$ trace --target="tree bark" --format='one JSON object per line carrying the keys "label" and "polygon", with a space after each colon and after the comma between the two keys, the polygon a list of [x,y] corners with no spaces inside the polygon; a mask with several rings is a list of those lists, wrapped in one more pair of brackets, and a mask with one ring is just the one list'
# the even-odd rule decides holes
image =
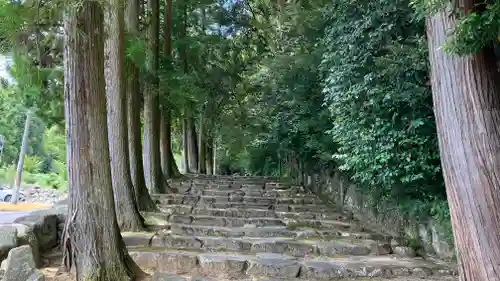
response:
{"label": "tree bark", "polygon": [[208,138],[207,136],[206,147],[206,161],[207,173],[208,175],[212,175],[214,174],[213,165],[213,151],[212,142],[213,144],[212,138],[210,135]]}
{"label": "tree bark", "polygon": [[172,166],[172,174],[174,178],[178,178],[182,177],[182,174],[181,174],[178,166],[176,162],[171,148],[170,153],[170,157],[172,160],[173,165]]}
{"label": "tree bark", "polygon": [[144,114],[144,139],[145,143],[144,147],[146,156],[144,161],[147,161],[145,174],[146,184],[151,193],[166,193],[166,183],[163,179],[161,167],[160,148],[160,135],[159,133],[161,129],[158,86],[159,50],[159,0],[148,0],[147,2],[149,15],[148,16],[149,22],[147,36],[147,50],[148,54],[146,63],[148,72],[148,84],[145,91]]}
{"label": "tree bark", "polygon": [[[461,281],[500,281],[500,271],[498,264],[500,260],[500,160],[500,89],[492,50],[484,49],[477,53],[466,57],[445,54],[440,47],[445,41],[448,30],[455,27],[456,18],[444,12],[440,12],[426,19],[427,32],[431,69],[431,77],[436,121],[443,172],[447,193],[459,266],[460,277]],[[465,4],[466,12],[477,3],[467,0]]]}
{"label": "tree bark", "polygon": [[212,156],[214,158],[210,160],[213,161],[213,173],[215,176],[218,172],[217,161],[217,147],[215,139],[213,138],[211,143],[212,147]]}
{"label": "tree bark", "polygon": [[182,120],[183,134],[183,155],[184,159],[185,173],[190,173],[190,168],[188,140],[189,139],[188,132],[188,127],[187,118],[185,117],[184,116]]}
{"label": "tree bark", "polygon": [[101,281],[134,280],[140,270],[128,254],[117,223],[111,178],[106,113],[106,97],[104,75],[104,49],[103,10],[99,1],[84,1],[77,7],[69,8],[64,21],[65,47],[64,51],[65,71],[65,113],[66,119],[69,190],[69,209],[63,239],[63,260],[67,270],[76,269],[76,281]]}
{"label": "tree bark", "polygon": [[161,163],[162,171],[166,178],[168,179],[173,177],[173,171],[172,162],[170,158],[171,151],[170,146],[171,148],[171,127],[170,120],[166,120],[171,118],[166,115],[170,115],[170,110],[164,108],[162,118],[160,136],[160,145]]}
{"label": "tree bark", "polygon": [[198,169],[198,149],[197,138],[196,129],[193,116],[189,116],[187,119],[187,128],[188,136],[187,140],[188,150],[190,169],[192,171],[197,171]]}
{"label": "tree bark", "polygon": [[206,141],[205,139],[206,135],[204,123],[204,118],[203,109],[200,115],[199,125],[198,150],[198,173],[202,174],[206,174]]}
{"label": "tree bark", "polygon": [[[171,147],[172,139],[171,134],[171,101],[170,88],[166,92],[168,103],[163,109],[162,123],[160,140],[161,144],[161,153],[162,169],[166,178],[170,178],[179,176],[178,170],[173,155]],[[170,64],[172,49],[172,38],[171,34],[172,24],[172,0],[165,0],[164,19],[164,44],[163,49],[164,55],[168,58]]]}
{"label": "tree bark", "polygon": [[107,37],[105,41],[105,76],[106,86],[107,108],[108,133],[111,167],[111,175],[114,194],[118,225],[122,231],[139,231],[144,229],[144,220],[139,213],[130,174],[129,166],[128,141],[126,103],[127,98],[125,89],[124,64],[125,55],[124,50],[124,10],[119,0],[111,0],[106,9],[105,26]]}
{"label": "tree bark", "polygon": [[[141,126],[140,105],[142,104],[139,77],[139,68],[128,58],[127,65],[127,114],[130,167],[131,180],[134,187],[135,195],[137,201],[138,207],[140,211],[156,211],[156,206],[148,192],[144,176],[144,171],[142,154],[141,133]],[[127,26],[129,33],[139,37],[139,13],[141,5],[140,0],[130,0],[127,13]]]}

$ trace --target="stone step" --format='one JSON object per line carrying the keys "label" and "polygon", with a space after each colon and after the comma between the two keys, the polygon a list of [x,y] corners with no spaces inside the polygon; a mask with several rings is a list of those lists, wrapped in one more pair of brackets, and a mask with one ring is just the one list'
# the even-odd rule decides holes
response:
{"label": "stone step", "polygon": [[304,220],[319,220],[323,219],[324,220],[345,221],[349,221],[349,217],[343,214],[338,213],[334,212],[324,212],[320,213],[310,212],[281,212],[277,211],[275,212],[277,216],[278,217],[283,219]]}
{"label": "stone step", "polygon": [[246,237],[225,237],[203,236],[188,236],[139,232],[137,233],[123,233],[122,235],[127,246],[144,248],[151,247],[161,247],[172,249],[207,251],[235,251],[241,253],[252,253],[263,252],[285,254],[296,257],[317,256],[329,256],[329,257],[350,255],[354,256],[363,255],[385,255],[390,254],[392,250],[390,244],[386,243],[378,242],[374,240],[354,239],[343,239],[336,237],[336,240],[320,240],[298,239],[283,237],[266,238]]}
{"label": "stone step", "polygon": [[281,219],[277,218],[269,217],[251,218],[229,217],[216,216],[198,215],[170,215],[167,220],[172,223],[176,223],[196,225],[214,226],[231,227],[242,227],[249,224],[254,225],[258,227],[263,226],[284,226],[285,224]]}
{"label": "stone step", "polygon": [[[154,272],[151,276],[151,281],[218,281],[217,279],[213,279],[205,276],[198,276],[180,275],[172,274],[164,272]],[[411,280],[407,277],[397,278],[398,279],[392,278],[389,280],[395,281],[458,281],[458,278],[455,276],[431,276],[427,277],[420,277],[412,278]],[[260,277],[262,278],[255,278],[243,280],[238,281],[286,281],[301,280],[297,278],[281,279]],[[382,280],[379,278],[377,278],[377,281]],[[221,280],[228,281],[225,279],[218,279]]]}
{"label": "stone step", "polygon": [[240,237],[244,236],[253,237],[322,237],[327,236],[350,237],[354,237],[379,240],[384,239],[386,240],[390,238],[381,234],[366,232],[361,232],[356,230],[328,229],[315,229],[303,227],[291,228],[284,226],[269,226],[257,227],[253,226],[241,227],[225,227],[219,226],[197,225],[174,223],[165,222],[163,223],[150,223],[151,219],[146,221],[149,229],[157,231],[170,230],[173,234],[184,235],[207,236],[230,237]]}
{"label": "stone step", "polygon": [[187,234],[191,235],[212,236],[237,237],[240,236],[263,237],[270,237],[281,236],[294,237],[299,236],[304,237],[327,236],[354,237],[367,239],[386,240],[393,238],[389,236],[363,229],[362,227],[339,221],[330,221],[336,228],[314,227],[313,223],[308,223],[308,220],[294,221],[285,221],[288,226],[265,226],[259,227],[249,224],[242,227],[230,227],[207,225],[199,225],[175,223],[169,221],[169,215],[162,213],[142,213],[146,224],[150,230],[171,230],[173,233],[182,235]]}
{"label": "stone step", "polygon": [[211,196],[227,196],[231,193],[241,191],[245,192],[245,196],[260,197],[282,197],[303,198],[317,198],[317,196],[310,194],[303,194],[299,193],[295,190],[256,190],[240,189],[222,190],[217,188],[213,188],[197,189],[193,188],[192,190],[198,191],[200,195]]}
{"label": "stone step", "polygon": [[227,183],[214,183],[208,182],[204,183],[188,182],[173,182],[168,184],[169,186],[181,189],[187,189],[189,188],[197,190],[211,189],[215,189],[225,191],[238,190],[242,190],[260,192],[272,191],[285,192],[301,191],[305,193],[305,189],[301,186],[267,185],[251,185],[247,184]]}
{"label": "stone step", "polygon": [[162,211],[168,214],[182,214],[205,215],[213,216],[234,217],[240,217],[244,218],[253,217],[277,217],[287,219],[293,219],[297,220],[308,219],[319,219],[343,221],[347,221],[350,219],[345,215],[334,212],[315,213],[313,212],[279,212],[271,210],[267,208],[263,209],[235,208],[200,208],[189,205],[169,205],[161,207]]}
{"label": "stone step", "polygon": [[269,226],[285,226],[289,229],[298,229],[302,228],[323,229],[332,228],[340,230],[365,231],[363,227],[358,225],[340,221],[333,220],[313,219],[302,219],[298,220],[294,219],[283,219],[272,216],[266,217],[235,217],[213,216],[190,214],[170,214],[160,213],[149,213],[145,214],[146,224],[151,225],[173,225],[178,224],[198,226],[229,227],[243,227],[248,225],[248,227],[257,228]]}
{"label": "stone step", "polygon": [[227,196],[227,194],[234,192],[245,192],[246,196],[251,196],[286,197],[296,197],[305,198],[309,197],[314,198],[318,198],[315,195],[304,190],[298,189],[260,189],[242,188],[238,186],[218,185],[193,185],[185,184],[183,185],[170,185],[170,186],[178,189],[177,194],[186,194],[195,193],[200,195],[223,196]]}
{"label": "stone step", "polygon": [[140,248],[136,249],[130,248],[129,252],[131,256],[142,269],[149,271],[177,274],[201,275],[213,278],[280,278],[284,279],[295,278],[306,280],[328,280],[345,278],[368,277],[387,277],[408,276],[423,277],[433,275],[446,275],[455,274],[454,270],[447,267],[419,259],[402,259],[391,256],[365,256],[329,258],[324,257],[306,258],[297,258],[287,255],[267,253],[241,254],[230,252],[220,252],[200,253],[196,251],[167,251],[163,248]]}
{"label": "stone step", "polygon": [[[212,181],[198,180],[194,180],[190,183],[193,185],[201,185],[222,186],[228,186],[234,188],[239,188],[258,189],[263,189],[267,188],[264,182],[260,183],[248,181]],[[272,188],[270,187],[277,188],[274,186],[267,186],[267,187]]]}
{"label": "stone step", "polygon": [[318,205],[322,204],[322,201],[316,198],[280,198],[258,197],[245,196],[243,193],[234,193],[228,196],[210,196],[191,194],[155,194],[151,195],[152,199],[156,200],[162,204],[205,204],[203,205],[222,203],[246,203],[264,205],[276,205],[280,204],[287,205]]}
{"label": "stone step", "polygon": [[168,208],[169,205],[189,205],[194,207],[203,208],[228,209],[228,208],[257,209],[261,209],[274,210],[278,212],[302,212],[325,213],[329,213],[337,211],[336,209],[325,205],[315,204],[307,204],[303,205],[297,204],[291,205],[258,203],[236,202],[214,203],[192,200],[194,201],[189,201],[185,200],[185,201],[177,204],[173,203],[168,203],[169,201],[158,202],[160,208]]}

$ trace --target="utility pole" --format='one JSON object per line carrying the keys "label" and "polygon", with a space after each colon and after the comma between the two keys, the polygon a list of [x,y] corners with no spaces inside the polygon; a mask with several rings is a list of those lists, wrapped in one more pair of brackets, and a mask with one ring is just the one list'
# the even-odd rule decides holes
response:
{"label": "utility pole", "polygon": [[21,178],[24,164],[24,160],[28,144],[29,131],[31,118],[31,111],[32,110],[28,109],[26,114],[26,118],[24,131],[22,141],[17,168],[16,175],[14,183],[15,187],[15,191],[12,198],[12,202],[13,204],[17,204],[21,183]]}

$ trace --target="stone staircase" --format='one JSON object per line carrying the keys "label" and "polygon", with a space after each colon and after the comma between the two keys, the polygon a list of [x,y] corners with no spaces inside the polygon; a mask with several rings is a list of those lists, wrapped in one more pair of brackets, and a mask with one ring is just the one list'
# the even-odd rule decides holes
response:
{"label": "stone staircase", "polygon": [[162,213],[144,213],[150,232],[122,233],[130,254],[142,269],[153,274],[153,281],[167,280],[171,281],[194,280],[340,280],[371,278],[382,281],[386,278],[404,278],[399,280],[446,280],[455,274],[454,267],[428,258],[412,257],[414,253],[410,248],[398,245],[392,237],[366,229],[332,207],[325,204],[314,195],[300,187],[281,184],[272,179],[239,177],[214,177],[204,176],[174,182],[170,185],[179,189],[179,194],[153,195]]}

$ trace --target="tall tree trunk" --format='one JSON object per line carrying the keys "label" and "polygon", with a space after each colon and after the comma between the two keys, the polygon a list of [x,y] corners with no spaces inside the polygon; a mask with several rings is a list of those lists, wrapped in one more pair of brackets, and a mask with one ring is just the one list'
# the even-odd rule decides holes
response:
{"label": "tall tree trunk", "polygon": [[[196,131],[195,127],[194,120],[190,106],[188,105],[184,110],[185,120],[185,124],[184,131],[185,137],[184,148],[186,160],[186,171],[196,172],[198,168],[198,152],[196,138]],[[187,39],[187,29],[188,23],[187,18],[188,6],[187,2],[183,2],[182,7],[182,25],[179,37],[183,39]],[[188,60],[187,47],[186,43],[182,43],[180,47],[180,57],[183,64],[183,72],[187,75],[189,71]]]}
{"label": "tall tree trunk", "polygon": [[171,167],[172,162],[170,160],[170,151],[169,147],[171,147],[171,142],[170,129],[167,127],[170,127],[170,120],[165,119],[170,119],[167,115],[167,110],[169,115],[170,111],[165,108],[162,110],[161,122],[160,139],[160,150],[161,164],[162,172],[166,179],[172,178],[172,172],[173,168]]}
{"label": "tall tree trunk", "polygon": [[198,151],[199,155],[198,164],[198,173],[202,174],[206,174],[206,144],[205,135],[206,137],[205,131],[204,120],[204,116],[203,109],[200,114],[199,126]]}
{"label": "tall tree trunk", "polygon": [[171,148],[170,153],[170,157],[172,160],[173,165],[171,166],[172,170],[172,174],[174,178],[178,178],[183,176],[182,175],[179,170],[178,166],[176,162]]}
{"label": "tall tree trunk", "polygon": [[138,231],[144,228],[144,221],[138,210],[130,174],[129,165],[127,124],[125,80],[124,73],[124,61],[125,57],[124,48],[124,9],[120,3],[111,3],[106,9],[105,26],[107,37],[105,43],[105,74],[107,101],[108,134],[111,166],[111,175],[114,194],[118,225],[122,231]]}
{"label": "tall tree trunk", "polygon": [[211,136],[206,138],[208,139],[207,140],[205,144],[206,146],[206,160],[207,174],[212,175],[214,174],[213,165],[213,152],[212,141]]}
{"label": "tall tree trunk", "polygon": [[[461,281],[500,281],[500,271],[498,267],[500,259],[500,139],[500,88],[498,75],[496,71],[495,60],[492,50],[485,49],[466,57],[445,54],[440,47],[445,41],[448,30],[453,29],[456,23],[456,18],[444,12],[440,12],[426,20],[431,70],[432,88],[442,167],[448,199],[459,266],[460,277]],[[474,1],[466,0],[464,4],[467,13],[476,3]]]}
{"label": "tall tree trunk", "polygon": [[188,129],[187,118],[185,117],[182,118],[183,136],[183,155],[184,159],[185,173],[190,173],[191,170],[190,169],[189,154],[188,139],[189,139],[188,132],[189,130]]}
{"label": "tall tree trunk", "polygon": [[69,190],[69,209],[64,234],[63,260],[67,270],[76,269],[76,281],[101,281],[134,280],[140,270],[128,254],[120,233],[116,217],[111,178],[106,113],[106,97],[104,75],[104,49],[103,10],[99,1],[84,1],[77,7],[70,8],[65,18],[65,47],[64,51],[65,71],[65,113],[66,119]]}
{"label": "tall tree trunk", "polygon": [[211,144],[212,146],[212,157],[214,158],[210,160],[213,161],[213,173],[215,176],[218,172],[217,161],[217,148],[215,138],[212,138]]}
{"label": "tall tree trunk", "polygon": [[[176,166],[172,151],[171,122],[171,100],[170,89],[166,89],[166,92],[168,103],[163,109],[162,113],[161,138],[160,142],[161,144],[161,157],[163,174],[168,178],[176,177],[180,175]],[[172,47],[172,38],[171,34],[172,24],[172,0],[165,0],[164,19],[164,42],[163,51],[165,56],[169,58],[169,64],[171,59]]]}
{"label": "tall tree trunk", "polygon": [[198,169],[198,149],[197,138],[196,129],[193,116],[189,116],[187,119],[187,123],[188,137],[187,141],[190,169],[192,171],[197,171]]}
{"label": "tall tree trunk", "polygon": [[151,193],[166,193],[166,183],[163,179],[161,167],[160,148],[160,116],[158,84],[159,52],[159,0],[148,0],[147,2],[149,15],[147,17],[149,20],[148,30],[147,49],[148,54],[147,56],[148,84],[145,91],[144,114],[144,139],[145,143],[144,147],[146,156],[144,161],[147,161],[146,170],[146,184]]}
{"label": "tall tree trunk", "polygon": [[[139,68],[129,59],[127,63],[127,115],[128,130],[130,167],[131,178],[139,210],[144,211],[155,211],[156,207],[147,189],[145,180],[142,154],[140,105],[142,104],[139,77]],[[127,27],[129,32],[135,36],[139,36],[139,15],[141,8],[141,0],[130,0],[127,13]]]}

